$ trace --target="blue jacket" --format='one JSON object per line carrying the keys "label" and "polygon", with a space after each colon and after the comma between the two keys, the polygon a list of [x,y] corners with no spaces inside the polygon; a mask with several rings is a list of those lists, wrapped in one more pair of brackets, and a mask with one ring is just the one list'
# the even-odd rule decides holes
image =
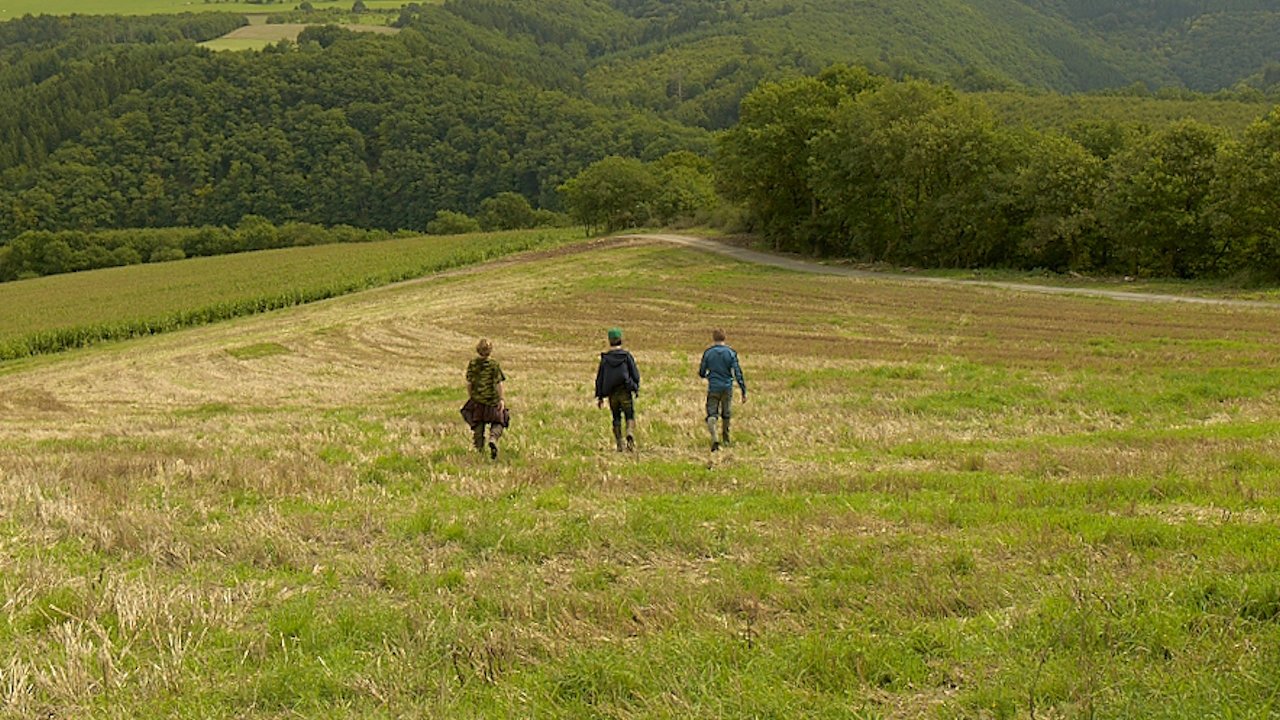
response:
{"label": "blue jacket", "polygon": [[745,382],[736,352],[727,345],[719,344],[709,347],[703,354],[699,371],[699,376],[708,380],[708,392],[714,392],[732,391],[735,380],[744,395],[746,391]]}

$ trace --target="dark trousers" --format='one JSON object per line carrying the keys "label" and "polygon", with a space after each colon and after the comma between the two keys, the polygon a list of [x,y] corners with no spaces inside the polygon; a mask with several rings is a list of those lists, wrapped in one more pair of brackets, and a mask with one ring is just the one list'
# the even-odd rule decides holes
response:
{"label": "dark trousers", "polygon": [[635,413],[633,396],[630,390],[623,388],[612,391],[608,399],[610,410],[611,411],[614,425],[620,425],[623,417],[630,421],[635,420]]}
{"label": "dark trousers", "polygon": [[730,419],[732,412],[732,404],[733,394],[732,389],[724,391],[710,391],[707,393],[706,406],[706,415],[708,418],[715,417],[721,417],[725,419]]}

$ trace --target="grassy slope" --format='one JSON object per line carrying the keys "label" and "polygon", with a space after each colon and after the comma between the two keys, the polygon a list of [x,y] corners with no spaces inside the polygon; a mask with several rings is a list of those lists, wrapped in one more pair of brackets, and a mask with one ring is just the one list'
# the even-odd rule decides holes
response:
{"label": "grassy slope", "polygon": [[[498,717],[712,717],[987,716],[1264,717],[1275,710],[1280,642],[1280,512],[1275,312],[1136,305],[791,274],[643,244],[561,257],[362,293],[329,303],[44,360],[6,378],[0,407],[0,640],[10,713],[22,718],[90,711],[105,717]],[[500,464],[473,457],[458,418],[461,370],[477,335],[495,338],[516,418]],[[710,467],[700,427],[701,386],[693,371],[709,325],[724,325],[741,353],[753,394],[737,417],[738,444]],[[608,453],[607,419],[588,399],[602,329],[623,324],[645,375],[637,456]]]}

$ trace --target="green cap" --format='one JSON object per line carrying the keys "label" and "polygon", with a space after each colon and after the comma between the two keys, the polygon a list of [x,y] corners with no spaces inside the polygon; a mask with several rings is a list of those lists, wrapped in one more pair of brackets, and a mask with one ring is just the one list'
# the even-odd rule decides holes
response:
{"label": "green cap", "polygon": [[607,334],[609,342],[616,342],[622,340],[622,330],[616,327],[608,330]]}

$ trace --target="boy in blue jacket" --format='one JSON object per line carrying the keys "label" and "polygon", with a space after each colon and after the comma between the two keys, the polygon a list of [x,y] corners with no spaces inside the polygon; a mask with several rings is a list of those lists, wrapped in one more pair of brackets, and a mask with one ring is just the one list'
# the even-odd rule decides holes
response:
{"label": "boy in blue jacket", "polygon": [[[741,391],[741,399],[744,404],[748,398],[743,375],[736,352],[726,344],[726,334],[719,328],[712,331],[713,345],[703,353],[698,376],[708,379],[708,390],[706,404],[706,424],[711,437],[711,450],[716,453],[722,444],[728,445],[730,441],[730,425],[733,388],[735,380]],[[717,419],[723,419],[721,435],[717,438]]]}

